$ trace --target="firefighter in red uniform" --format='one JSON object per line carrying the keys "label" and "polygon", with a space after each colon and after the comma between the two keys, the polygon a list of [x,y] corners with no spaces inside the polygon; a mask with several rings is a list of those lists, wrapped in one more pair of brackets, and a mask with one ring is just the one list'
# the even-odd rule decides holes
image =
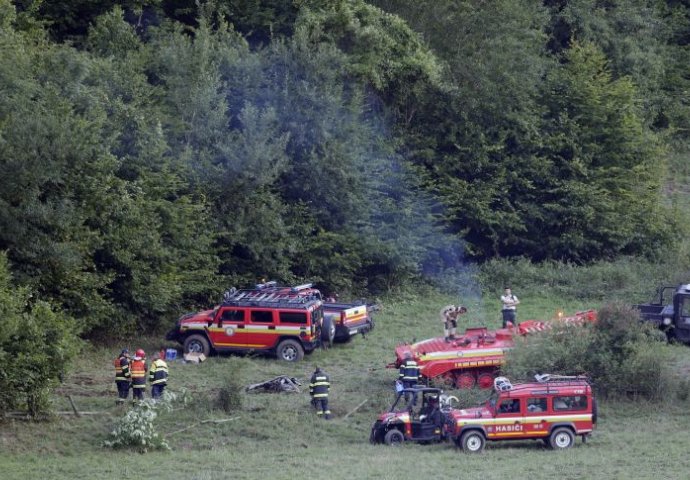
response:
{"label": "firefighter in red uniform", "polygon": [[127,348],[123,348],[119,356],[112,362],[115,368],[115,379],[118,392],[118,396],[117,403],[120,404],[124,403],[128,397],[129,393],[131,379],[129,359],[129,352]]}
{"label": "firefighter in red uniform", "polygon": [[312,405],[317,409],[317,416],[325,418],[327,420],[331,418],[331,413],[328,404],[328,394],[329,396],[330,383],[328,375],[317,366],[311,378],[309,388],[312,399]]}
{"label": "firefighter in red uniform", "polygon": [[149,381],[151,384],[151,395],[153,399],[160,399],[167,384],[168,372],[168,368],[167,364],[159,354],[154,356],[154,360],[149,371]]}
{"label": "firefighter in red uniform", "polygon": [[146,355],[143,349],[136,350],[134,358],[130,365],[131,376],[132,380],[133,398],[134,404],[138,400],[144,400],[144,393],[146,386],[146,379],[147,367],[145,359]]}

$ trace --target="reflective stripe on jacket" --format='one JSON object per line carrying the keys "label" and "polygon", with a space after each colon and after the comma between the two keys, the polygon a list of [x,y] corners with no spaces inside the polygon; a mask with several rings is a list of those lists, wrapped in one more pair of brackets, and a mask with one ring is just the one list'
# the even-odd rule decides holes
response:
{"label": "reflective stripe on jacket", "polygon": [[328,375],[322,372],[312,374],[311,381],[309,387],[310,391],[310,395],[314,398],[323,398],[328,397],[328,395],[330,384]]}
{"label": "reflective stripe on jacket", "polygon": [[419,371],[420,367],[418,365],[414,360],[408,359],[400,365],[399,374],[399,379],[405,381],[418,381],[419,377]]}
{"label": "reflective stripe on jacket", "polygon": [[146,388],[146,374],[147,368],[146,363],[144,359],[136,359],[131,362],[130,366],[132,382],[132,388]]}
{"label": "reflective stripe on jacket", "polygon": [[166,385],[168,376],[168,367],[165,361],[161,359],[158,359],[153,362],[149,371],[149,382],[153,385]]}
{"label": "reflective stripe on jacket", "polygon": [[113,361],[115,369],[115,381],[128,381],[131,375],[130,376],[129,360],[124,356],[120,356]]}

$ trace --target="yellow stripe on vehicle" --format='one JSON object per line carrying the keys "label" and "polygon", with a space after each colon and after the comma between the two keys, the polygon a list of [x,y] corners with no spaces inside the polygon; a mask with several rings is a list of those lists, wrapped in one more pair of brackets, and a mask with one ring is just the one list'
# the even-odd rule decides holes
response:
{"label": "yellow stripe on vehicle", "polygon": [[591,419],[592,414],[583,414],[579,415],[554,415],[531,417],[525,417],[521,416],[479,419],[461,419],[457,420],[457,426],[474,425],[511,425],[517,422],[524,424],[550,423],[565,422],[587,421]]}

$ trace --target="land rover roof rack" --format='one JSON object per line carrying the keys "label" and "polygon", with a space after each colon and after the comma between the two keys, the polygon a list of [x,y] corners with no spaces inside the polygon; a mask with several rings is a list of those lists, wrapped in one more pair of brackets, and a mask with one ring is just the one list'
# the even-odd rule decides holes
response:
{"label": "land rover roof rack", "polygon": [[549,374],[536,374],[534,377],[538,383],[567,382],[575,382],[588,381],[587,377],[583,375],[576,376],[572,376]]}

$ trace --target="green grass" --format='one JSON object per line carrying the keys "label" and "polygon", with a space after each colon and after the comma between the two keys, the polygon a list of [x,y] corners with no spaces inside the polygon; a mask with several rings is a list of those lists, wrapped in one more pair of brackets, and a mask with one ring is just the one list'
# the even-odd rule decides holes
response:
{"label": "green grass", "polygon": [[[178,401],[173,412],[161,413],[156,427],[172,447],[172,451],[140,454],[125,450],[115,451],[100,447],[123,410],[116,406],[111,363],[119,348],[86,351],[71,374],[53,396],[56,411],[70,410],[66,396],[70,395],[80,410],[99,413],[83,417],[63,416],[48,422],[5,421],[0,427],[0,471],[4,480],[34,478],[67,479],[177,478],[192,479],[290,479],[324,475],[333,479],[502,478],[605,478],[686,478],[690,463],[687,453],[687,433],[690,429],[689,402],[670,399],[662,404],[601,402],[598,430],[590,441],[565,452],[553,452],[534,441],[490,444],[485,453],[477,456],[464,455],[450,443],[434,445],[407,445],[398,449],[368,444],[369,430],[377,414],[388,407],[393,397],[392,384],[397,372],[384,366],[394,359],[393,350],[397,343],[443,334],[438,312],[442,306],[459,300],[433,295],[423,298],[389,300],[377,318],[377,327],[371,335],[307,356],[302,363],[288,364],[264,357],[212,357],[200,365],[170,362],[171,390],[185,395],[187,406]],[[246,386],[282,374],[298,377],[304,385],[302,394],[242,394],[242,409],[226,413],[215,405],[219,389],[233,382]],[[335,418],[329,422],[317,419],[310,409],[306,383],[317,363],[327,371],[332,379],[331,404]],[[561,307],[568,312],[593,306],[574,301],[562,302],[544,295],[536,299],[523,296],[519,319],[548,318]],[[472,306],[462,325],[485,324],[493,328],[500,324],[499,300],[491,298]],[[674,369],[689,377],[690,348],[674,345]],[[455,392],[468,405],[487,392]],[[150,351],[159,346],[154,338],[142,343]],[[233,419],[222,423],[200,423],[205,420]],[[348,417],[344,417],[365,399],[366,403]]]}

